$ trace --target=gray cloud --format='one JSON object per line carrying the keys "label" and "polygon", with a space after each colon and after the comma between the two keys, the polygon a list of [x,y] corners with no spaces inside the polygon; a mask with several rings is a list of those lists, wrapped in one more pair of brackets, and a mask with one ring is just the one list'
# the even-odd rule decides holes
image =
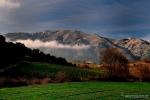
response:
{"label": "gray cloud", "polygon": [[[115,33],[121,37],[131,35],[128,33],[133,33],[134,35],[137,31],[140,32],[145,33],[145,34],[150,32],[149,26],[150,24],[150,15],[149,11],[150,7],[150,1],[148,0],[124,0],[126,1],[118,0],[64,0],[11,0],[1,0],[1,2],[5,2],[0,4],[1,9],[0,10],[0,32],[6,32],[23,31],[28,32],[43,31],[49,29],[76,29],[81,30],[87,32],[94,32],[108,36],[110,36],[115,37]],[[9,6],[16,9],[7,9]],[[138,34],[136,35],[133,36],[141,37]]]}
{"label": "gray cloud", "polygon": [[17,8],[20,7],[20,3],[16,1],[12,0],[0,0],[0,8],[11,9]]}
{"label": "gray cloud", "polygon": [[33,31],[31,32],[38,30],[36,31],[40,31],[37,29],[43,24],[48,26],[42,26],[48,29],[54,23],[49,23],[49,25],[47,25],[48,22],[52,22],[51,21],[49,18],[45,18],[48,17],[50,13],[51,14],[55,13],[56,10],[60,8],[58,7],[62,5],[68,0],[46,0],[44,3],[43,0],[19,0],[14,2],[14,0],[10,2],[12,2],[12,4],[20,4],[20,7],[12,10],[13,9],[6,9],[6,7],[1,8],[0,11],[0,30],[2,32],[22,31]]}

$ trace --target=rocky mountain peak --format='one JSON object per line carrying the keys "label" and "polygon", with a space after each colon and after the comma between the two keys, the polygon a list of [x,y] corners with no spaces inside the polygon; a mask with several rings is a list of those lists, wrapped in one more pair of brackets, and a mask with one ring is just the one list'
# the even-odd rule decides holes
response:
{"label": "rocky mountain peak", "polygon": [[129,39],[124,39],[117,41],[117,43],[116,44],[122,47],[126,48],[131,51],[131,53],[135,55],[136,56],[140,57],[141,58],[145,58],[147,55],[150,49],[150,43],[147,41],[141,39],[135,38],[127,38]]}

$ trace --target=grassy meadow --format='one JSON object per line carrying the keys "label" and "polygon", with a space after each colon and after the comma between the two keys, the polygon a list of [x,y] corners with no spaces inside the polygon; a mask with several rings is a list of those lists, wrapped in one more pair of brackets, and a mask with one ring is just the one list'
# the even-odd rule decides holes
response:
{"label": "grassy meadow", "polygon": [[[142,82],[135,82],[131,83],[127,82],[71,82],[69,83],[53,83],[45,85],[36,85],[20,87],[6,88],[4,88],[0,89],[0,99],[5,100],[138,100],[150,100],[149,95],[150,97],[150,83]],[[130,98],[130,96],[132,96],[135,98]]]}

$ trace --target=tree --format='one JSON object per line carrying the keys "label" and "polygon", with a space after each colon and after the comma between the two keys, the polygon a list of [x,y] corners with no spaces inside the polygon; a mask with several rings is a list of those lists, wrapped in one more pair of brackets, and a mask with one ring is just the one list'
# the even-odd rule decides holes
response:
{"label": "tree", "polygon": [[0,37],[0,43],[2,43],[0,44],[5,43],[5,39],[1,34]]}
{"label": "tree", "polygon": [[100,56],[101,60],[102,65],[103,64],[106,64],[109,65],[107,64],[111,65],[118,64],[119,65],[123,65],[123,66],[127,64],[128,63],[128,59],[123,55],[121,51],[116,48],[109,48],[105,49],[101,54],[101,58]]}
{"label": "tree", "polygon": [[128,60],[121,52],[121,51],[116,48],[110,48],[106,49],[102,52],[101,57],[101,62],[103,65],[103,67],[107,69],[110,77],[108,77],[112,80],[118,81],[122,81],[126,80],[129,74],[128,68],[126,67],[128,62]]}

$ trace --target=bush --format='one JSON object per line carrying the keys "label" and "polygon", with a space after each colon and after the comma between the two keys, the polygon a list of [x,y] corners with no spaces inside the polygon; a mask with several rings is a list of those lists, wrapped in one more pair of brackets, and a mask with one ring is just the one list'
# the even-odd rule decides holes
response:
{"label": "bush", "polygon": [[129,69],[131,76],[132,76],[139,81],[150,81],[150,64],[146,63],[148,64],[138,64],[129,68]]}
{"label": "bush", "polygon": [[142,61],[146,63],[150,63],[150,59],[143,59]]}
{"label": "bush", "polygon": [[107,70],[109,75],[108,80],[117,81],[127,81],[129,76],[129,72],[127,67],[121,66],[120,67],[117,63],[116,65],[104,65],[103,67],[107,69],[105,70]]}
{"label": "bush", "polygon": [[65,72],[63,71],[59,71],[56,75],[55,79],[57,83],[58,82],[65,82],[67,80],[67,76]]}

